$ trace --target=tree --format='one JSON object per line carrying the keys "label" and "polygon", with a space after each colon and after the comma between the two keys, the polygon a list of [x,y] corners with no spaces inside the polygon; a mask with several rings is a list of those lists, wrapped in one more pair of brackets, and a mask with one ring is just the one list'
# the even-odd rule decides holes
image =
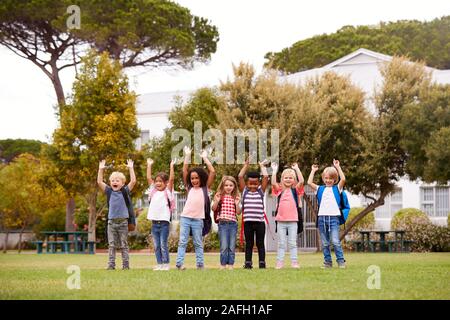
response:
{"label": "tree", "polygon": [[400,116],[399,130],[402,136],[401,143],[402,147],[408,155],[408,160],[405,167],[405,171],[412,180],[419,178],[427,182],[432,182],[436,181],[445,184],[450,180],[450,176],[449,153],[448,149],[441,146],[446,146],[450,139],[450,85],[429,84],[431,86],[426,86],[412,103],[407,104],[402,108]]}
{"label": "tree", "polygon": [[419,61],[425,61],[427,65],[437,68],[444,69],[450,68],[450,52],[449,48],[450,38],[450,16],[446,16],[427,22],[423,22],[415,20],[403,20],[385,23],[381,22],[376,26],[344,26],[335,33],[318,35],[295,43],[291,46],[283,49],[279,52],[270,52],[265,55],[266,61],[265,66],[283,71],[287,73],[293,73],[323,66],[348,54],[360,48],[364,48],[390,55],[407,56],[412,60]]}
{"label": "tree", "polygon": [[[23,1],[3,0],[0,5],[0,44],[39,67],[51,81],[54,87],[59,107],[65,104],[65,96],[59,73],[64,69],[78,65],[81,61],[80,56],[87,47],[97,48],[101,52],[107,51],[116,59],[121,61],[124,67],[174,65],[188,66],[194,61],[204,61],[209,59],[211,54],[215,52],[218,39],[217,28],[209,24],[206,19],[191,15],[188,9],[184,8],[173,2],[165,0],[136,0],[132,1],[84,0],[73,1],[69,0],[29,0]],[[81,24],[79,29],[74,28],[68,29],[67,22],[73,18],[66,10],[72,5],[78,5],[81,13],[80,20]]]}
{"label": "tree", "polygon": [[97,189],[96,176],[99,160],[106,159],[108,164],[113,164],[115,170],[125,170],[125,159],[133,157],[136,153],[134,141],[139,135],[135,110],[136,95],[128,90],[128,79],[123,73],[120,63],[110,59],[107,53],[98,56],[93,52],[85,58],[80,74],[73,87],[73,96],[70,104],[65,105],[60,119],[61,127],[56,129],[53,135],[53,148],[47,150],[48,154],[56,162],[58,170],[57,176],[61,177],[66,190],[70,191],[72,195],[77,194],[82,194],[89,206],[89,241],[95,241],[95,230],[97,214]]}
{"label": "tree", "polygon": [[35,140],[19,139],[6,139],[4,140],[0,140],[0,160],[1,160],[7,163],[11,162],[15,157],[23,153],[27,153],[31,154],[35,156],[39,156],[41,147],[44,143],[40,141]]}
{"label": "tree", "polygon": [[[0,209],[2,224],[6,230],[20,228],[19,252],[21,251],[22,235],[25,229],[29,228],[34,224],[38,222],[40,218],[50,211],[59,209],[61,213],[64,212],[64,202],[65,198],[63,190],[61,186],[49,189],[42,186],[41,182],[42,174],[46,168],[41,163],[39,159],[29,154],[23,154],[14,159],[12,163],[4,167],[0,171]],[[6,251],[6,244],[4,249]]]}

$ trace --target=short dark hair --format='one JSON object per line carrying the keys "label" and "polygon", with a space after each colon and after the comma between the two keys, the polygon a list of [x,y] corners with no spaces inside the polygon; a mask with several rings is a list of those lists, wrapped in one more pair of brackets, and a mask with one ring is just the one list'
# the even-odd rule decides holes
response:
{"label": "short dark hair", "polygon": [[251,171],[247,173],[246,178],[246,179],[253,178],[260,179],[260,173],[256,171]]}

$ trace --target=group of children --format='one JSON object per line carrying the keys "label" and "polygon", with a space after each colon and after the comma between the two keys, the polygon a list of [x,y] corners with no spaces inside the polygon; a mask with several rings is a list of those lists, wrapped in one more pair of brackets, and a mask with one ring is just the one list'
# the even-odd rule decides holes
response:
{"label": "group of children", "polygon": [[[252,256],[255,241],[258,252],[258,265],[261,269],[266,268],[264,239],[268,222],[264,206],[264,195],[269,183],[266,160],[259,163],[260,172],[248,172],[249,160],[247,160],[238,175],[238,180],[231,176],[223,176],[211,203],[209,195],[216,176],[215,170],[207,156],[207,152],[202,150],[201,157],[208,168],[196,167],[190,169],[188,164],[191,157],[191,148],[184,147],[183,180],[187,195],[186,201],[179,222],[180,229],[176,265],[177,270],[184,270],[185,254],[189,236],[192,237],[195,252],[197,269],[204,269],[203,236],[208,233],[211,226],[210,212],[214,210],[214,218],[218,225],[220,248],[220,269],[233,269],[235,262],[235,252],[238,229],[238,216],[242,215],[241,240],[245,238],[245,269],[253,269]],[[304,179],[299,167],[296,163],[281,172],[281,181],[277,181],[278,164],[272,163],[271,187],[273,196],[277,197],[276,220],[276,232],[278,236],[278,249],[275,269],[280,269],[284,267],[285,248],[288,247],[292,268],[299,268],[297,245],[298,234],[303,230],[301,199],[304,193]],[[339,230],[341,211],[335,196],[343,191],[345,177],[338,160],[333,160],[333,166],[325,168],[322,174],[323,185],[313,184],[314,175],[318,169],[318,165],[313,165],[307,184],[317,193],[319,208],[317,221],[323,249],[324,261],[322,268],[333,267],[329,244],[333,244],[337,263],[340,268],[345,268],[345,260],[339,238]],[[110,187],[103,182],[103,172],[105,168],[105,161],[101,161],[99,166],[98,183],[103,192],[108,195],[108,234],[109,256],[108,269],[115,269],[115,249],[121,249],[123,265],[123,269],[129,269],[128,247],[127,243],[130,193],[136,182],[132,161],[128,160],[127,166],[130,171],[130,183],[125,187],[125,176],[119,172],[113,172],[109,178]],[[149,185],[149,205],[147,219],[152,221],[151,232],[153,239],[157,264],[154,270],[169,270],[169,255],[168,240],[171,220],[174,209],[174,169],[175,161],[171,161],[169,175],[161,171],[152,179],[152,159],[147,159],[147,181]]]}

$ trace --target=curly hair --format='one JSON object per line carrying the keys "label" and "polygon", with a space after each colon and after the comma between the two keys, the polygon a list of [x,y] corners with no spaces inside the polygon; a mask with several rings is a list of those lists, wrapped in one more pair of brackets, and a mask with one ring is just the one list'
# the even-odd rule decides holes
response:
{"label": "curly hair", "polygon": [[191,182],[191,174],[195,171],[198,175],[200,179],[200,187],[206,186],[207,185],[208,175],[207,171],[201,167],[194,167],[196,168],[192,168],[188,171],[187,180],[188,181],[186,181],[188,189],[192,188],[193,186]]}

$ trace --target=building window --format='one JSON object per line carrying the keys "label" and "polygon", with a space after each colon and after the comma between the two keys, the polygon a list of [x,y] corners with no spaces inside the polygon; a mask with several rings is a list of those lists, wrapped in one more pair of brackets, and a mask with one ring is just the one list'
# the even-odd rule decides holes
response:
{"label": "building window", "polygon": [[450,212],[450,208],[449,204],[450,200],[450,196],[449,192],[450,188],[445,186],[438,187],[421,187],[421,210],[431,217],[447,217],[448,213]]}
{"label": "building window", "polygon": [[135,143],[136,149],[140,150],[141,149],[143,145],[148,143],[150,139],[150,135],[149,130],[141,130],[140,137],[136,139]]}

